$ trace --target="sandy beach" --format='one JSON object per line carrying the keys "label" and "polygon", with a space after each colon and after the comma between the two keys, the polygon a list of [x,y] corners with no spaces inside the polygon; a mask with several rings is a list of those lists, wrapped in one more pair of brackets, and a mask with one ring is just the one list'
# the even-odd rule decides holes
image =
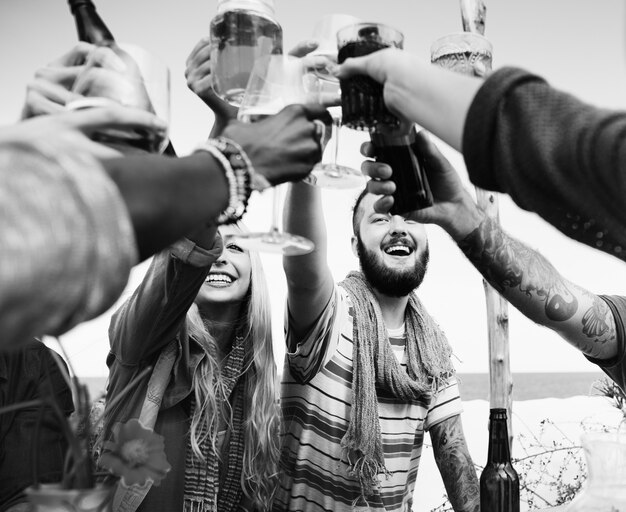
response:
{"label": "sandy beach", "polygon": [[[521,512],[540,509],[556,505],[559,494],[568,492],[568,486],[576,487],[578,476],[587,474],[583,452],[580,446],[580,436],[585,431],[607,428],[616,429],[622,417],[621,413],[608,398],[600,396],[581,396],[565,398],[547,398],[513,401],[513,444],[512,455],[514,459],[525,459],[515,463],[522,485],[526,483],[530,489],[521,491]],[[413,511],[418,512],[442,512],[450,510],[445,498],[445,489],[435,462],[429,436],[426,435],[416,486]],[[464,400],[463,425],[465,434],[474,463],[482,468],[487,459],[489,404],[486,400]],[[98,396],[104,385],[104,378],[86,378],[93,397]]]}
{"label": "sandy beach", "polygon": [[[575,485],[577,476],[586,471],[583,452],[580,448],[580,436],[584,431],[601,429],[606,426],[612,430],[618,426],[622,416],[609,399],[598,396],[579,396],[562,399],[550,398],[513,402],[513,433],[514,439],[512,453],[514,459],[525,458],[524,462],[515,465],[518,472],[527,474],[526,480],[530,485],[530,491],[522,490],[521,512],[555,506],[559,488],[562,492],[567,484]],[[418,512],[427,512],[452,509],[439,507],[445,503],[445,489],[434,459],[429,437],[426,437],[417,481],[413,511]],[[483,466],[487,458],[489,403],[484,400],[473,400],[464,402],[463,424],[470,451],[475,464]],[[553,448],[558,449],[550,453],[544,453]],[[544,455],[532,457],[540,452]],[[528,498],[533,500],[529,505]],[[561,482],[560,488],[556,482]]]}

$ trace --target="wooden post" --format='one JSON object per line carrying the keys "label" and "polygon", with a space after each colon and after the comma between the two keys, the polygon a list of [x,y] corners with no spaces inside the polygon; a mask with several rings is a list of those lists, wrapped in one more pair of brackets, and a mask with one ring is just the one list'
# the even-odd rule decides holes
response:
{"label": "wooden post", "polygon": [[[489,396],[490,408],[507,408],[509,443],[512,447],[513,434],[512,425],[512,389],[513,385],[510,367],[510,358],[508,328],[508,303],[487,281],[483,280],[486,302],[489,352]],[[491,218],[499,222],[499,216],[498,199],[496,194],[476,187],[477,204]]]}
{"label": "wooden post", "polygon": [[[488,332],[490,389],[489,394],[490,408],[506,408],[508,425],[509,443],[512,449],[513,432],[512,425],[512,389],[513,385],[510,367],[508,327],[508,303],[483,279],[486,301]],[[484,35],[486,22],[486,6],[483,0],[460,0],[460,5],[463,31]],[[489,217],[499,223],[498,197],[493,193],[476,187],[477,203]],[[491,71],[491,61],[489,67],[487,71]]]}

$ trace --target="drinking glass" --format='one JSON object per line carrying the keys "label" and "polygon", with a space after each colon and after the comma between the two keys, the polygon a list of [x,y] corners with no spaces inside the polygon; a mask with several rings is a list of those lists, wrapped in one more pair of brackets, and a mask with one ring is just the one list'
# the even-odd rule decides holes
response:
{"label": "drinking glass", "polygon": [[[307,102],[307,94],[304,85],[304,67],[301,59],[284,55],[270,55],[257,60],[255,64],[238,113],[238,120],[250,123],[255,122],[277,113],[290,104],[303,103]],[[234,234],[226,237],[246,249],[281,253],[285,255],[298,255],[312,252],[314,243],[303,237],[283,232],[279,227],[280,204],[280,187],[276,185],[273,189],[273,199],[271,225],[268,232],[255,232]]]}
{"label": "drinking glass", "polygon": [[[340,81],[342,107],[344,124],[350,128],[369,131],[377,161],[387,163],[392,169],[391,179],[397,185],[393,194],[394,202],[390,212],[394,215],[404,215],[412,211],[433,206],[433,197],[427,180],[425,161],[415,142],[416,133],[413,126],[407,131],[401,124],[399,119],[389,111],[385,104],[383,94],[383,86],[368,76],[358,75]],[[394,28],[376,23],[358,23],[341,28],[337,33],[338,59],[340,64],[348,58],[363,56],[385,48],[393,47],[403,49],[404,35]]]}
{"label": "drinking glass", "polygon": [[[390,112],[384,103],[383,94],[383,85],[371,78],[363,75],[356,75],[340,81],[343,118],[343,125],[356,129],[372,131],[383,125],[387,129],[401,126],[399,119]],[[347,58],[363,56],[388,47],[402,48],[404,39],[403,34],[394,28],[378,23],[360,23],[341,28],[337,34],[338,62],[343,63]]]}
{"label": "drinking glass", "polygon": [[492,65],[492,46],[489,40],[480,34],[467,32],[460,32],[446,35],[434,41],[431,47],[431,62],[437,65],[450,70],[471,76],[483,77],[491,71]]}
{"label": "drinking glass", "polygon": [[[72,91],[77,97],[65,105],[67,109],[74,110],[108,105],[114,103],[145,110],[155,114],[169,125],[170,113],[170,76],[168,67],[158,58],[144,49],[134,45],[125,44],[121,45],[105,45],[97,47],[89,54],[83,70],[76,79]],[[119,149],[125,153],[136,151],[155,153],[162,153],[168,144],[168,136],[166,132],[132,128],[116,128],[94,133],[92,139]]]}
{"label": "drinking glass", "polygon": [[240,106],[256,59],[267,55],[283,53],[283,42],[282,29],[275,17],[273,0],[218,0],[217,13],[210,23],[211,53],[210,57],[212,86],[217,96],[234,106]]}
{"label": "drinking glass", "polygon": [[[319,43],[317,49],[308,56],[317,57],[316,62],[326,60],[327,65],[317,65],[309,71],[312,75],[308,81],[309,91],[318,102],[324,103],[325,98],[340,97],[339,80],[331,73],[328,65],[335,64],[337,60],[337,32],[343,27],[354,24],[360,21],[358,18],[344,14],[330,14],[317,21],[311,38]],[[322,187],[340,189],[362,187],[365,181],[363,174],[359,170],[337,163],[338,155],[340,130],[342,123],[342,112],[340,106],[329,106],[328,110],[333,120],[331,137],[332,143],[327,146],[330,150],[332,155],[330,161],[318,163],[306,180],[309,184]]]}

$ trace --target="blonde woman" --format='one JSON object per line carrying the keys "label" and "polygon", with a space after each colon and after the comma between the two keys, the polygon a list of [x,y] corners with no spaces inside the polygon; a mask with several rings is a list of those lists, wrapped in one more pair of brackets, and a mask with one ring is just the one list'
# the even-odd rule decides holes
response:
{"label": "blonde woman", "polygon": [[[140,286],[114,316],[110,328],[111,351],[107,362],[110,368],[107,398],[112,398],[146,367],[155,365],[162,352],[173,346],[175,358],[153,428],[164,437],[166,455],[172,469],[158,487],[152,486],[136,510],[143,511],[224,511],[263,510],[268,508],[276,486],[278,453],[278,417],[276,387],[276,366],[273,355],[268,291],[258,254],[247,252],[234,243],[222,243],[222,236],[242,230],[238,225],[227,225],[214,237],[215,229],[209,229],[192,240],[186,238],[155,257]],[[105,436],[109,436],[114,424],[138,416],[146,397],[148,376],[132,389],[131,396],[107,411]]]}

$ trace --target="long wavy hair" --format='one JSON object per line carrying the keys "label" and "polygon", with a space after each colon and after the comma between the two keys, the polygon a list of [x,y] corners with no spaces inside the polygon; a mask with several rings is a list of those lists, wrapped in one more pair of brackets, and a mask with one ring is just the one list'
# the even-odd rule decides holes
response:
{"label": "long wavy hair", "polygon": [[[245,440],[241,484],[245,495],[254,501],[259,510],[268,509],[278,484],[279,439],[279,418],[276,365],[273,353],[271,318],[269,295],[261,262],[257,253],[251,251],[251,279],[249,288],[241,307],[238,335],[243,335],[246,349],[244,374],[246,379],[244,421]],[[205,436],[209,438],[213,451],[217,454],[217,429],[211,426],[218,425],[220,414],[218,398],[224,395],[225,384],[221,376],[216,349],[216,340],[206,327],[211,324],[211,319],[201,317],[198,307],[194,304],[187,313],[186,323],[188,336],[197,342],[207,354],[193,377],[193,390],[195,394],[196,406],[191,421],[190,433],[192,450],[200,460],[205,460],[200,448]],[[227,426],[232,427],[232,419],[226,414]],[[200,428],[203,422],[208,428]],[[238,225],[240,231],[245,229]]]}

